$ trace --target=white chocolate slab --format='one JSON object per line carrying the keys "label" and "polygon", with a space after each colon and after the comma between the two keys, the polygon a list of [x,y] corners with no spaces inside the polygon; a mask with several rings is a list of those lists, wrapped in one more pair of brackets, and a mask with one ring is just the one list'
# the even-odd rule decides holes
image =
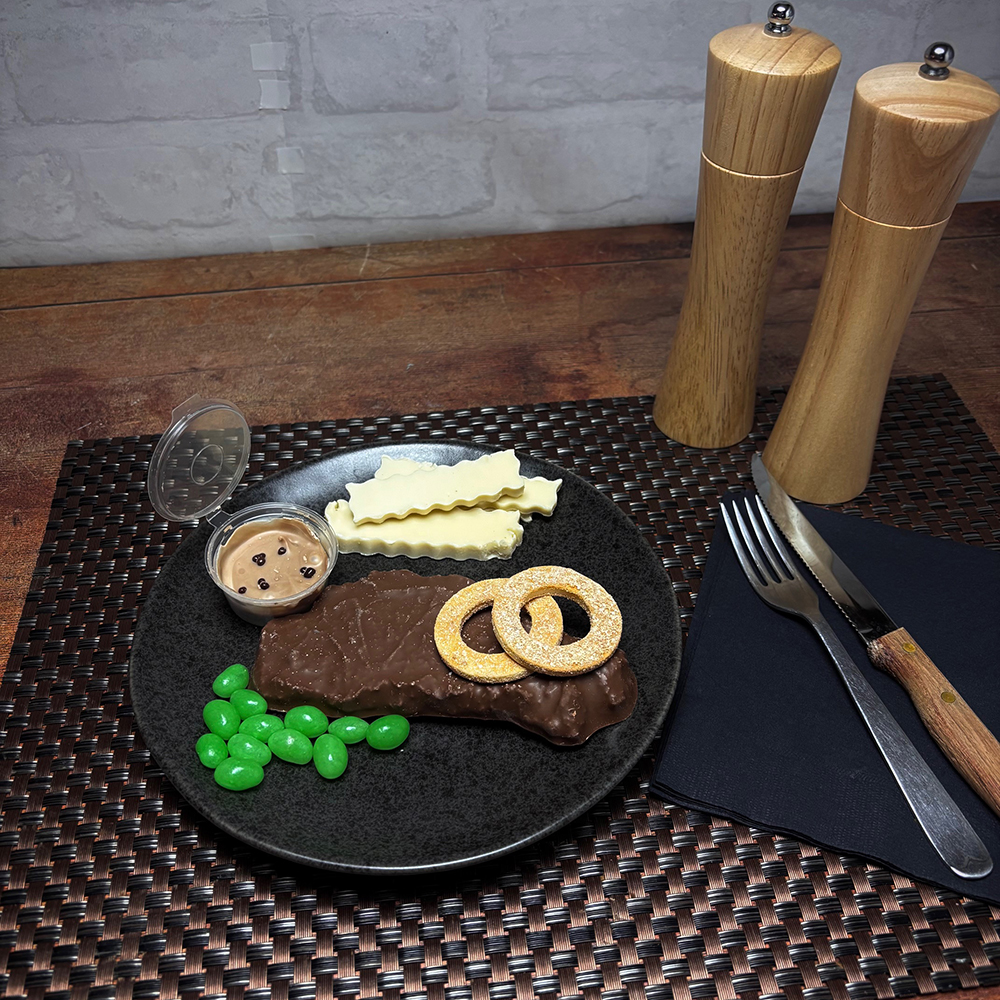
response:
{"label": "white chocolate slab", "polygon": [[550,480],[543,477],[524,478],[524,488],[520,496],[503,496],[492,502],[485,503],[484,506],[501,510],[516,511],[525,519],[530,519],[530,515],[534,513],[550,516],[554,511],[562,479]]}
{"label": "white chocolate slab", "polygon": [[339,500],[327,504],[325,515],[338,540],[340,551],[414,558],[425,557],[436,559],[485,560],[509,557],[522,540],[523,528],[515,511],[486,510],[479,508],[461,508],[386,520],[380,523],[356,524],[348,501]]}
{"label": "white chocolate slab", "polygon": [[[533,513],[550,516],[555,509],[558,493],[562,480],[549,480],[543,477],[524,478],[524,489],[520,495],[503,496],[492,502],[487,501],[480,504],[488,508],[519,511],[522,522],[529,522]],[[380,467],[374,474],[375,479],[386,479],[394,475],[407,475],[415,471],[439,468],[435,463],[419,462],[406,458],[395,459],[383,455]]]}
{"label": "white chocolate slab", "polygon": [[412,514],[423,514],[440,510],[447,511],[459,507],[471,507],[506,495],[522,493],[524,481],[520,475],[520,462],[512,450],[484,455],[479,459],[460,462],[453,466],[436,466],[430,469],[419,469],[404,475],[392,475],[384,479],[374,478],[362,483],[348,483],[346,487],[350,500],[350,506],[356,524],[379,523],[392,518],[400,519]]}

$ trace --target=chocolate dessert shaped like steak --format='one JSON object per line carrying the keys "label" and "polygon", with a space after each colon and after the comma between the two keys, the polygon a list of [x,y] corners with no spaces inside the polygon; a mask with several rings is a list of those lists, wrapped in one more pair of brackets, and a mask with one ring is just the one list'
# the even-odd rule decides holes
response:
{"label": "chocolate dessert shaped like steak", "polygon": [[[335,716],[350,714],[368,718],[394,712],[409,717],[450,717],[511,722],[560,745],[581,744],[599,729],[623,720],[631,714],[637,699],[637,681],[621,650],[601,667],[583,676],[558,678],[535,674],[514,683],[487,685],[469,682],[452,672],[438,656],[433,637],[434,621],[446,600],[473,581],[461,576],[422,577],[409,571],[374,572],[358,582],[328,587],[308,613],[273,619],[264,627],[253,673],[253,686],[279,711],[301,704],[312,704]],[[485,652],[501,651],[492,632],[488,610],[473,617],[464,630],[472,646]]]}

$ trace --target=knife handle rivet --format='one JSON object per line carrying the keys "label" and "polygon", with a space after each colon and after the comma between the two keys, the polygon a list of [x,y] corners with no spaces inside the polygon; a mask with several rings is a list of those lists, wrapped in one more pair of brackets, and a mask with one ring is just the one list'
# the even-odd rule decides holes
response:
{"label": "knife handle rivet", "polygon": [[944,691],[941,695],[941,699],[945,702],[950,704],[956,702],[956,696],[954,692],[950,691]]}
{"label": "knife handle rivet", "polygon": [[903,650],[908,653],[913,653],[917,651],[917,648],[915,644],[911,642],[905,642],[902,646]]}

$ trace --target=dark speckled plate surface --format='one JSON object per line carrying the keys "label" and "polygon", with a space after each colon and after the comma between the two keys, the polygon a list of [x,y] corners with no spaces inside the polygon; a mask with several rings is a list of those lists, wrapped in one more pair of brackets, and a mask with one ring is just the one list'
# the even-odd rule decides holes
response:
{"label": "dark speckled plate surface", "polygon": [[[183,542],[162,569],[140,616],[130,660],[131,695],[140,730],[157,763],[188,801],[218,827],[248,844],[285,858],[323,868],[371,874],[413,873],[453,868],[499,856],[553,833],[595,804],[626,776],[658,731],[672,700],[679,670],[681,631],[674,592],[656,554],[628,518],[609,500],[573,473],[521,454],[523,475],[564,479],[554,516],[526,523],[523,542],[510,560],[481,562],[341,555],[329,583],[356,581],[373,570],[405,568],[427,576],[459,573],[474,579],[508,576],[535,564],[567,565],[597,580],[615,597],[624,615],[623,648],[638,679],[639,701],[629,720],[599,731],[582,747],[560,748],[509,724],[414,719],[409,740],[399,750],[381,754],[363,743],[350,748],[349,770],[336,782],[326,782],[311,765],[299,767],[274,759],[257,789],[240,793],[223,790],[197,759],[193,746],[205,728],[200,715],[217,673],[232,662],[254,663],[260,630],[236,618],[204,569],[203,553],[212,528],[205,522]],[[283,471],[238,494],[226,505],[229,510],[267,501],[288,501],[321,511],[329,500],[346,497],[345,484],[371,478],[383,455],[449,464],[478,457],[490,449],[460,443],[430,442],[349,449]]]}

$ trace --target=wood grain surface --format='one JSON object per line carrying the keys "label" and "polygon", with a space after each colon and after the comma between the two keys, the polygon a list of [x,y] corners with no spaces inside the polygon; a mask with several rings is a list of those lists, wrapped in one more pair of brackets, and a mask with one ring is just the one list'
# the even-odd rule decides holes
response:
{"label": "wood grain surface", "polygon": [[989,83],[953,67],[946,79],[933,80],[919,74],[920,63],[898,63],[875,68],[860,76],[854,92],[839,193],[840,200],[856,214],[883,224],[899,226],[928,226],[948,219],[1000,111],[1000,96]]}
{"label": "wood grain surface", "polygon": [[703,152],[711,162],[727,170],[758,175],[779,175],[803,168],[840,65],[841,53],[831,41],[805,28],[793,26],[786,35],[774,36],[765,32],[763,23],[737,25],[715,35],[710,42],[707,68]]}
{"label": "wood grain surface", "polygon": [[752,427],[758,362],[769,288],[801,172],[764,176],[736,173],[719,167],[702,154],[696,213],[688,283],[675,333],[654,406],[654,419],[660,430],[677,441],[700,448],[724,448],[744,438]]}
{"label": "wood grain surface", "polygon": [[845,503],[863,492],[868,481],[888,380],[908,317],[947,224],[917,227],[888,226],[865,219],[838,201],[828,256],[811,330],[797,372],[765,450],[765,462],[791,496],[815,504]]}
{"label": "wood grain surface", "polygon": [[989,807],[1000,817],[1000,744],[926,653],[904,627],[873,640],[868,647],[872,661],[901,684],[908,692],[925,726],[954,766]]}
{"label": "wood grain surface", "polygon": [[[527,235],[250,255],[0,271],[0,399],[4,418],[0,450],[0,656],[6,658],[29,583],[67,440],[159,432],[168,424],[171,408],[195,392],[229,399],[254,423],[405,413],[453,407],[656,393],[675,326],[686,280],[692,226],[676,225]],[[995,442],[1000,437],[1000,201],[958,206],[923,283],[892,370],[899,375],[943,371]],[[787,384],[794,373],[816,302],[832,220],[829,216],[792,217],[779,254],[767,309],[758,385]]]}

